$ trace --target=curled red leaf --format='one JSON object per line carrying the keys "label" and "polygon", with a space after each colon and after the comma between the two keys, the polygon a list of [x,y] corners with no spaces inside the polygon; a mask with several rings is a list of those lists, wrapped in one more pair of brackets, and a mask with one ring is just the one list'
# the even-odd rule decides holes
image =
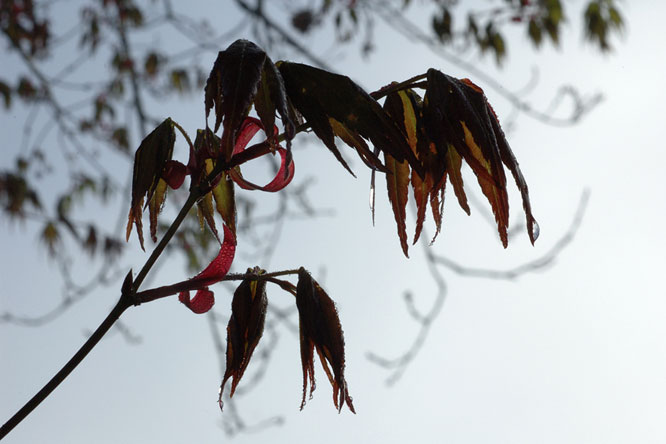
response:
{"label": "curled red leaf", "polygon": [[179,301],[187,307],[193,312],[197,314],[203,314],[210,310],[213,306],[215,301],[214,298],[214,293],[207,288],[209,287],[205,287],[198,290],[193,298],[190,300],[189,291],[184,291],[179,294]]}
{"label": "curled red leaf", "polygon": [[139,292],[136,295],[138,301],[145,302],[180,293],[179,299],[184,303],[183,299],[188,298],[188,295],[183,295],[183,292],[187,292],[191,290],[198,290],[207,289],[207,287],[222,280],[228,272],[234,259],[236,247],[236,238],[233,232],[224,224],[224,240],[221,245],[219,253],[205,269],[194,277],[190,279],[173,284],[159,287]]}
{"label": "curled red leaf", "polygon": [[172,160],[168,160],[165,164],[162,173],[162,177],[169,186],[173,189],[178,189],[182,185],[187,174],[187,167],[182,163],[178,161]]}
{"label": "curled red leaf", "polygon": [[228,272],[234,259],[236,247],[236,238],[230,228],[223,224],[224,232],[224,239],[219,252],[215,259],[201,272],[197,275],[189,280],[188,282],[196,283],[199,287],[198,288],[214,284],[220,281]]}
{"label": "curled red leaf", "polygon": [[[295,169],[293,160],[289,158],[288,151],[278,145],[277,152],[281,158],[280,168],[271,182],[264,186],[257,185],[244,179],[240,171],[240,168],[229,171],[229,175],[235,183],[244,189],[251,190],[258,190],[268,192],[275,192],[279,191],[288,185],[294,177]],[[255,118],[247,117],[243,123],[239,132],[234,150],[234,155],[242,152],[250,141],[259,130],[263,128],[261,121]]]}

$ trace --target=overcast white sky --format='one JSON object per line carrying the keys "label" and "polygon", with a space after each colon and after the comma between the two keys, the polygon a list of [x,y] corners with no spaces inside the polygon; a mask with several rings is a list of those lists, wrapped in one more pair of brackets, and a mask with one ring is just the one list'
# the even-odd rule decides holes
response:
{"label": "overcast white sky", "polygon": [[[296,139],[296,184],[306,176],[317,177],[311,196],[319,208],[336,208],[336,216],[290,223],[285,227],[269,268],[278,269],[302,266],[311,269],[337,303],[347,342],[347,377],[358,415],[334,411],[327,379],[317,363],[318,387],[304,411],[299,412],[301,384],[298,338],[283,327],[267,377],[238,404],[248,424],[279,415],[285,424],[235,436],[235,442],[317,442],[584,443],[666,443],[666,301],[662,275],[666,262],[663,223],[665,216],[664,86],[665,5],[658,1],[621,3],[628,22],[624,39],[615,42],[615,52],[604,57],[583,42],[577,17],[581,2],[572,2],[561,48],[534,52],[519,33],[511,39],[509,59],[499,72],[490,60],[474,62],[512,90],[527,84],[534,66],[539,68],[539,84],[531,97],[535,104],[546,103],[559,86],[571,83],[585,93],[603,92],[605,100],[575,128],[553,128],[519,115],[508,137],[529,185],[535,215],[541,226],[541,236],[534,248],[522,232],[504,250],[477,210],[469,218],[448,198],[443,231],[433,249],[463,264],[504,270],[542,256],[566,232],[584,189],[590,190],[589,206],[575,240],[548,271],[524,276],[513,282],[464,278],[443,269],[449,295],[419,355],[395,386],[384,385],[389,373],[367,361],[368,350],[390,358],[403,352],[418,332],[405,310],[402,293],[411,290],[418,308],[427,310],[436,290],[418,245],[408,261],[402,256],[383,186],[378,188],[377,226],[372,228],[367,204],[368,175],[355,160],[356,180],[339,167],[323,146]],[[150,304],[126,312],[122,319],[143,341],[133,346],[116,333],[103,341],[65,383],[6,439],[7,443],[59,442],[78,443],[159,442],[164,443],[228,441],[221,428],[216,399],[220,376],[206,318],[189,313],[173,299]],[[4,422],[74,353],[116,300],[116,287],[95,294],[49,325],[36,329],[0,324],[0,417]],[[30,225],[22,227],[0,222],[0,311],[36,316],[59,297],[60,281],[34,239]],[[400,39],[378,23],[376,31],[377,51],[366,61],[353,48],[333,53],[329,62],[370,90],[434,67],[457,77],[474,76],[440,59],[426,49]],[[187,128],[201,127],[202,100],[196,96],[190,105],[164,111]],[[166,283],[184,274],[181,260],[175,258],[162,267],[155,282]],[[501,119],[512,114],[510,106],[491,88],[486,93]],[[208,17],[219,26],[229,25],[236,9],[213,8]],[[18,116],[2,112],[2,132],[12,138]],[[269,303],[285,308],[294,303],[286,294],[269,290]],[[512,189],[512,221],[523,221],[520,201]],[[227,314],[228,301],[219,287],[216,311]],[[256,265],[239,255],[234,270]],[[146,257],[138,253],[129,259],[136,269]],[[4,155],[0,165],[5,166],[14,158]],[[156,33],[147,41],[170,38]],[[215,55],[201,62],[209,67]],[[329,47],[315,41],[312,48]],[[128,171],[117,172],[123,181]],[[470,178],[467,187],[478,187]]]}

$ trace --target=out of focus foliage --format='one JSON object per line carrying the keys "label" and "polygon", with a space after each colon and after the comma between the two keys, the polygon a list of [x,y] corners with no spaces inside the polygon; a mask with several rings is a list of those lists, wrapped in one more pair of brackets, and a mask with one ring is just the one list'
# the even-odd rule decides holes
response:
{"label": "out of focus foliage", "polygon": [[[41,225],[42,240],[52,254],[67,250],[63,246],[79,248],[93,255],[104,252],[115,255],[122,244],[120,231],[112,232],[82,211],[84,202],[102,206],[125,186],[121,178],[115,177],[100,158],[109,153],[131,162],[132,150],[165,115],[145,105],[145,98],[178,100],[202,89],[208,72],[198,64],[199,55],[218,51],[240,36],[206,24],[207,11],[180,12],[181,3],[164,0],[83,0],[68,24],[57,14],[61,5],[47,0],[3,0],[0,4],[0,26],[7,54],[18,69],[0,72],[0,98],[3,120],[20,107],[30,116],[43,119],[40,127],[29,121],[24,123],[25,143],[3,149],[6,161],[0,169],[0,200],[3,216],[11,220],[32,219]],[[429,20],[421,26],[435,42],[454,51],[490,56],[500,65],[510,56],[511,44],[507,36],[510,29],[520,28],[537,49],[549,44],[559,47],[563,33],[578,31],[563,24],[574,17],[581,17],[584,38],[603,52],[611,50],[614,38],[623,30],[624,18],[616,0],[582,0],[574,3],[557,0],[497,0],[466,2],[451,0],[394,1],[378,0],[261,1],[235,0],[224,7],[238,7],[238,15],[252,28],[238,28],[256,35],[269,51],[292,50],[308,58],[303,49],[317,33],[339,44],[358,42],[366,54],[382,41],[372,33],[378,19],[402,15],[410,17],[427,9]],[[174,50],[158,40],[144,39],[141,34],[162,27],[192,47],[190,51]],[[103,76],[82,80],[80,75],[87,63],[108,67]],[[208,242],[193,233],[186,238],[201,240],[181,245],[189,258],[193,248],[205,249]],[[69,178],[56,185],[43,185],[43,178],[51,174]],[[239,210],[252,207],[252,202],[238,198]],[[65,68],[53,73],[53,63]],[[14,123],[4,123],[2,128],[13,128]]]}

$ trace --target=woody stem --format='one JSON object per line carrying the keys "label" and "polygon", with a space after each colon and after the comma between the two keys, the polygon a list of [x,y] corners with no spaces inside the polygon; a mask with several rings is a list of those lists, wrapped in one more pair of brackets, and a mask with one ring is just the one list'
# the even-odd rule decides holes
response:
{"label": "woody stem", "polygon": [[199,188],[196,187],[191,190],[187,200],[176,217],[160,240],[159,242],[142,268],[139,272],[133,283],[132,290],[132,294],[135,294],[150,270],[164,250],[178,229],[190,210],[201,196],[202,194]]}
{"label": "woody stem", "polygon": [[36,394],[0,428],[0,441],[10,432],[56,389],[60,383],[64,381],[69,375],[97,344],[119,318],[122,313],[128,308],[132,306],[133,301],[129,294],[123,294],[117,304],[90,337],[76,353],[51,379],[40,391]]}

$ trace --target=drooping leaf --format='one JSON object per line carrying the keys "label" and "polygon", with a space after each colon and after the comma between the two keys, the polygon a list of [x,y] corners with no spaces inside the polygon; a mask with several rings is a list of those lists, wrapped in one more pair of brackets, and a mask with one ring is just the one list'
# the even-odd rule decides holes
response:
{"label": "drooping leaf", "polygon": [[[427,73],[427,88],[424,100],[423,113],[424,128],[429,139],[434,143],[440,162],[446,164],[444,160],[449,145],[453,145],[456,150],[477,174],[488,175],[484,168],[471,154],[469,148],[465,143],[465,137],[461,122],[465,122],[475,135],[480,124],[476,116],[474,108],[467,95],[468,87],[458,79],[454,78],[434,69],[429,69]],[[440,177],[434,177],[434,182],[439,182]]]}
{"label": "drooping leaf", "polygon": [[[219,396],[221,400],[225,384],[228,379],[233,378],[229,396],[232,397],[249,363],[252,354],[263,334],[267,306],[266,281],[247,278],[243,280],[234,293],[232,304],[232,312],[228,323],[227,330],[226,369],[221,385]],[[254,269],[248,269],[247,274],[253,273],[259,275],[265,272],[258,267]]]}
{"label": "drooping leaf", "polygon": [[332,73],[306,65],[279,61],[278,66],[283,78],[288,96],[296,108],[303,116],[316,134],[333,153],[346,169],[349,169],[334,144],[333,133],[329,119],[332,118],[345,126],[348,131],[371,141],[375,147],[392,156],[399,161],[407,160],[414,169],[421,172],[421,167],[411,150],[405,136],[388,117],[378,103],[348,77]]}
{"label": "drooping leaf", "polygon": [[[389,154],[384,153],[385,163],[388,170],[386,177],[388,194],[397,226],[400,242],[404,255],[408,257],[408,247],[406,227],[406,207],[408,200],[408,195],[411,169],[407,161],[398,162]],[[404,92],[389,94],[384,104],[384,108],[389,116],[395,121],[406,135],[411,149],[416,153],[417,137],[416,116],[409,100]]]}
{"label": "drooping leaf", "polygon": [[432,245],[441,231],[443,214],[443,209],[445,197],[447,174],[445,173],[439,184],[432,187],[430,195],[430,203],[433,219],[435,222],[435,233],[429,244]]}
{"label": "drooping leaf", "polygon": [[223,122],[222,153],[224,160],[230,160],[238,130],[248,112],[257,90],[266,58],[265,52],[252,42],[240,39],[234,42],[226,50],[219,52],[205,86],[205,99],[206,117],[214,107],[216,117],[213,131],[217,132],[219,126]]}
{"label": "drooping leaf", "polygon": [[491,171],[491,165],[484,157],[474,138],[463,121],[462,126],[465,133],[465,142],[470,149],[471,153],[485,168],[488,174],[496,178],[500,178],[503,184],[498,186],[494,181],[489,180],[484,176],[477,176],[477,180],[493,211],[502,243],[506,247],[508,243],[508,229],[509,219],[508,196],[506,190],[506,182],[503,169],[500,163],[499,169],[495,171]]}
{"label": "drooping leaf", "polygon": [[160,179],[156,187],[152,197],[149,202],[150,235],[153,242],[157,242],[156,232],[157,234],[157,222],[158,216],[161,211],[165,201],[167,190],[167,185],[166,180]]}
{"label": "drooping leaf", "polygon": [[234,185],[228,173],[223,171],[222,176],[216,186],[212,190],[212,194],[214,198],[216,210],[226,225],[235,233],[236,231],[236,210]]}
{"label": "drooping leaf", "polygon": [[417,174],[411,174],[411,183],[414,195],[417,213],[416,216],[416,224],[414,237],[412,243],[415,244],[420,237],[425,219],[428,201],[428,197],[433,186],[432,181],[432,176],[427,173],[425,179],[420,178]]}
{"label": "drooping leaf", "polygon": [[446,155],[447,171],[449,178],[460,206],[469,216],[471,212],[464,189],[464,184],[461,172],[462,163],[462,159],[461,157],[452,145],[449,145]]}
{"label": "drooping leaf", "polygon": [[508,195],[506,189],[506,179],[503,166],[504,158],[511,164],[510,151],[495,115],[482,90],[468,79],[459,80],[432,69],[427,74],[428,82],[424,110],[424,120],[428,134],[435,144],[440,155],[444,155],[448,173],[461,207],[469,212],[463,188],[459,165],[460,157],[470,166],[493,210],[502,242],[505,247],[508,241],[507,234],[509,219]]}
{"label": "drooping leaf", "polygon": [[[219,239],[219,235],[216,226],[214,218],[213,197],[212,191],[204,195],[197,203],[197,210],[202,231],[204,228],[204,222],[206,223],[214,235]],[[211,160],[208,158],[207,162]]]}
{"label": "drooping leaf", "polygon": [[378,171],[387,172],[387,168],[382,163],[380,159],[371,151],[363,138],[357,133],[351,131],[342,123],[333,118],[328,119],[334,134],[349,146],[355,148],[360,158],[370,169]]}
{"label": "drooping leaf", "polygon": [[410,171],[409,166],[406,161],[398,162],[388,154],[385,154],[385,163],[389,171],[386,175],[388,196],[392,207],[398,230],[400,242],[404,255],[409,258],[406,228],[406,206],[408,199],[408,193],[410,181]]}
{"label": "drooping leaf", "polygon": [[539,235],[540,230],[539,226],[532,213],[527,184],[520,169],[517,161],[505,137],[502,129],[492,107],[488,104],[492,116],[491,123],[497,135],[499,150],[502,161],[512,173],[517,186],[520,191],[524,210],[526,217],[526,224],[529,237],[532,244],[534,244]]}
{"label": "drooping leaf", "polygon": [[161,178],[164,167],[171,158],[175,141],[175,133],[172,120],[168,117],[154,130],[144,138],[136,152],[135,156],[132,185],[131,202],[126,233],[126,237],[128,241],[133,224],[136,227],[142,249],[144,249],[142,226],[142,215],[144,199],[150,202]]}
{"label": "drooping leaf", "polygon": [[287,151],[290,152],[291,146],[291,140],[294,136],[295,132],[295,127],[289,112],[288,101],[282,76],[268,56],[265,60],[262,72],[254,102],[255,109],[263,125],[269,142],[275,148],[277,144],[274,136],[278,136],[274,128],[275,122],[275,112],[277,111],[281,117],[285,130],[285,135],[287,146]]}
{"label": "drooping leaf", "polygon": [[296,301],[299,315],[301,355],[303,374],[303,394],[301,409],[304,407],[309,386],[310,398],[315,388],[314,365],[314,350],[316,350],[323,368],[333,388],[333,398],[336,409],[340,412],[345,402],[351,411],[355,413],[344,375],[345,362],[343,333],[335,305],[327,294],[305,269],[299,268]]}

